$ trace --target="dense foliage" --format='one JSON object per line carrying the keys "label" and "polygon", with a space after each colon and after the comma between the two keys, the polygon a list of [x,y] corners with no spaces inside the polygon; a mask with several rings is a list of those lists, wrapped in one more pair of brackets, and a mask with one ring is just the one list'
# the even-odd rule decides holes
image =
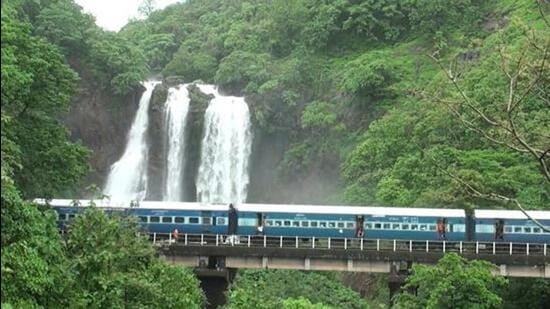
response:
{"label": "dense foliage", "polygon": [[[191,1],[151,13],[147,19],[130,23],[119,34],[141,47],[150,64],[166,76],[179,75],[189,81],[200,79],[220,85],[228,91],[247,95],[257,127],[265,132],[279,132],[287,137],[286,152],[277,169],[280,185],[290,187],[318,169],[321,173],[341,167],[341,179],[334,179],[334,185],[343,184],[338,201],[346,203],[456,207],[495,206],[495,200],[473,196],[461,182],[449,176],[453,175],[484,193],[494,193],[517,199],[528,208],[539,208],[550,205],[550,187],[529,155],[493,141],[460,120],[445,102],[460,101],[459,93],[438,66],[436,59],[454,71],[462,89],[486,111],[491,112],[507,96],[506,72],[501,71],[499,62],[504,46],[506,59],[517,59],[524,49],[531,49],[525,56],[525,64],[542,58],[542,51],[531,46],[532,37],[537,37],[540,48],[548,44],[548,28],[543,22],[537,4],[532,1],[421,0],[399,1],[322,1],[318,0],[282,1],[208,1]],[[547,74],[538,81],[537,91],[528,94],[527,104],[515,111],[519,130],[541,147],[548,144],[548,117],[544,105],[548,93],[540,92],[548,78]],[[486,129],[484,124],[467,112],[462,117],[477,128]],[[529,87],[530,77],[518,81],[516,96]],[[490,131],[492,137],[510,137],[497,131]],[[500,112],[490,117],[504,120]],[[333,201],[335,197],[325,196],[325,200]]]}
{"label": "dense foliage", "polygon": [[413,273],[407,279],[403,293],[399,294],[395,303],[395,307],[400,308],[500,308],[503,299],[496,293],[497,289],[507,283],[506,279],[492,274],[491,269],[492,265],[484,261],[467,261],[455,253],[446,254],[435,266],[413,265]]}
{"label": "dense foliage", "polygon": [[[52,212],[27,203],[24,198],[69,195],[89,170],[87,149],[73,140],[61,122],[82,80],[93,90],[122,95],[131,92],[148,73],[219,84],[226,92],[247,95],[257,133],[283,138],[284,152],[274,171],[274,184],[262,199],[284,203],[283,189],[293,190],[310,175],[329,180],[336,189],[317,192],[317,202],[448,207],[515,207],[518,202],[529,209],[549,209],[550,185],[544,174],[550,133],[548,106],[548,64],[549,26],[542,16],[548,13],[547,2],[524,0],[367,0],[270,0],[189,0],[155,12],[149,0],[140,8],[147,19],[131,21],[119,34],[102,30],[71,0],[11,0],[2,2],[1,78],[2,252],[2,304],[17,307],[199,307],[203,299],[191,272],[159,263],[146,241],[136,236],[136,224],[126,218],[109,218],[94,209],[74,222],[66,239],[59,237]],[[485,264],[469,263],[451,255],[434,268],[417,267],[407,286],[418,290],[417,295],[404,294],[397,302],[404,306],[534,307],[547,305],[550,293],[547,281],[514,281],[497,289],[502,280],[488,276]],[[368,304],[328,275],[315,273],[243,271],[229,295],[229,308],[263,307],[268,308],[363,308]],[[514,199],[516,204],[493,199],[494,195]]]}
{"label": "dense foliage", "polygon": [[330,274],[308,272],[277,270],[262,271],[252,270],[247,270],[241,272],[236,278],[229,295],[227,308],[248,308],[252,306],[256,308],[358,308],[368,308],[368,303],[355,292],[345,287]]}
{"label": "dense foliage", "polygon": [[146,67],[140,52],[123,40],[98,28],[91,17],[82,13],[73,1],[3,1],[1,20],[2,39],[1,44],[2,70],[1,87],[1,215],[2,219],[1,232],[1,299],[2,307],[27,308],[101,308],[105,307],[174,308],[201,308],[203,297],[195,277],[189,270],[167,265],[158,260],[150,243],[137,235],[137,224],[128,218],[109,218],[99,210],[92,209],[72,223],[71,231],[65,239],[60,236],[54,211],[39,208],[23,198],[62,196],[79,186],[81,178],[89,172],[87,161],[89,152],[85,147],[69,140],[69,132],[60,121],[69,108],[70,101],[77,90],[78,77],[77,73],[89,74],[98,79],[97,87],[107,87],[114,92],[123,93],[133,88],[145,76]]}

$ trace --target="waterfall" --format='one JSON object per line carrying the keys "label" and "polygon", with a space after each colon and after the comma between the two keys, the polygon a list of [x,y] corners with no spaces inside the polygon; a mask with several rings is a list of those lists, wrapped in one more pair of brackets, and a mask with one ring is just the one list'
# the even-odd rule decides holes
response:
{"label": "waterfall", "polygon": [[184,138],[190,99],[187,88],[187,83],[176,87],[169,88],[165,108],[165,131],[167,135],[167,156],[163,198],[164,201],[181,201],[183,198],[182,193],[184,161],[185,145]]}
{"label": "waterfall", "polygon": [[243,97],[225,96],[221,95],[213,85],[197,84],[198,88],[204,93],[214,95],[206,111],[204,121],[204,133],[201,150],[201,160],[198,173],[196,186],[197,190],[197,201],[202,202],[225,203],[243,203],[246,199],[248,183],[248,162],[251,149],[251,139],[250,118],[248,106]]}
{"label": "waterfall", "polygon": [[141,98],[139,103],[139,107],[129,133],[126,148],[121,158],[111,166],[104,191],[104,194],[108,196],[114,201],[121,201],[140,200],[145,199],[147,183],[147,147],[145,135],[148,125],[148,110],[151,97],[154,87],[160,82],[156,81],[148,81],[143,83],[146,89]]}

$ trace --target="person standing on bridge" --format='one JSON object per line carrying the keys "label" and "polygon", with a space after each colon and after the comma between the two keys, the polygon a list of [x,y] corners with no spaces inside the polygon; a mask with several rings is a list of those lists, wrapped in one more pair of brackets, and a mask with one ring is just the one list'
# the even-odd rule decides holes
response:
{"label": "person standing on bridge", "polygon": [[174,228],[173,235],[173,242],[176,242],[174,243],[178,242],[179,234],[179,232],[177,228],[175,230]]}
{"label": "person standing on bridge", "polygon": [[238,227],[238,214],[236,209],[233,205],[232,202],[230,205],[229,203],[228,220],[228,236],[231,243],[232,245],[235,241]]}

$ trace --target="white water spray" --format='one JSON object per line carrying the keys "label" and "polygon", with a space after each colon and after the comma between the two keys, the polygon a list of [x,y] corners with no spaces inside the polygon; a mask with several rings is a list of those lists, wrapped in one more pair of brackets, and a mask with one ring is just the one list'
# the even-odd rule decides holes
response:
{"label": "white water spray", "polygon": [[250,126],[250,118],[248,106],[243,97],[222,96],[213,85],[197,84],[198,88],[203,92],[214,96],[206,111],[204,124],[205,128],[201,151],[201,160],[196,184],[197,190],[197,198],[198,202],[225,203],[243,203],[246,199],[249,180],[248,175],[248,162],[251,150],[251,144],[252,136]]}
{"label": "white water spray", "polygon": [[141,98],[139,103],[139,107],[129,133],[126,148],[124,153],[120,159],[112,165],[107,180],[104,191],[105,195],[109,196],[112,201],[119,201],[142,200],[146,197],[147,179],[147,147],[145,134],[148,126],[148,110],[152,92],[159,81],[148,81],[143,83],[146,89]]}
{"label": "white water spray", "polygon": [[169,88],[165,108],[165,131],[167,134],[167,157],[165,179],[165,184],[163,198],[164,201],[181,201],[183,198],[182,194],[183,178],[183,172],[185,164],[185,130],[190,100],[187,88],[187,83],[176,87]]}

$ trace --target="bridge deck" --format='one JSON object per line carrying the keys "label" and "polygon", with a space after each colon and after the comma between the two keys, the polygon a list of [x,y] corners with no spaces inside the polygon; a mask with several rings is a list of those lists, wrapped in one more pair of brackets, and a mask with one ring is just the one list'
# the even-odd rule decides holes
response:
{"label": "bridge deck", "polygon": [[[178,264],[196,267],[219,264],[223,267],[246,268],[274,268],[316,270],[331,270],[381,272],[390,272],[392,265],[407,262],[434,264],[446,253],[455,252],[469,259],[485,260],[496,264],[495,274],[509,276],[550,278],[550,270],[547,244],[487,242],[414,241],[410,240],[360,239],[332,238],[312,238],[259,236],[247,235],[233,239],[225,235],[195,234],[182,234],[175,240],[171,234],[154,233],[149,235],[154,244],[158,246],[161,254],[168,260]],[[208,259],[216,259],[224,262],[211,263]]]}

